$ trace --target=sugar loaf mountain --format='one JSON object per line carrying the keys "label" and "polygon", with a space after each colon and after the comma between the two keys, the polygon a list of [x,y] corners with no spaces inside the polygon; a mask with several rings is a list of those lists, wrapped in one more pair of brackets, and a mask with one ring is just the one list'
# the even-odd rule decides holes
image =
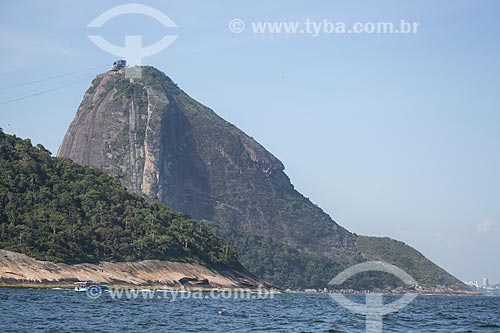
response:
{"label": "sugar loaf mountain", "polygon": [[[161,71],[145,65],[140,79],[127,79],[122,70],[108,72],[95,77],[85,95],[57,153],[60,163],[69,163],[68,158],[80,165],[99,169],[112,176],[131,192],[133,207],[129,207],[130,201],[108,203],[108,193],[102,191],[101,179],[113,183],[101,174],[86,186],[87,195],[103,198],[100,205],[121,205],[121,210],[134,209],[136,204],[147,210],[153,208],[161,212],[160,203],[167,207],[166,215],[182,213],[182,219],[189,220],[189,228],[178,230],[177,255],[184,258],[191,256],[201,263],[221,262],[228,267],[239,261],[223,251],[226,241],[234,245],[239,253],[239,260],[249,272],[264,280],[284,288],[325,288],[329,280],[349,265],[369,260],[379,260],[394,264],[406,271],[416,279],[419,288],[432,291],[463,292],[468,288],[454,277],[427,259],[422,254],[402,242],[387,238],[360,236],[347,230],[332,220],[330,216],[295,189],[285,172],[283,163],[255,140],[217,115],[214,111],[194,100]],[[392,288],[400,286],[400,280],[383,273],[364,273],[348,281],[344,287],[357,289]],[[166,246],[163,252],[140,255],[140,250],[127,245],[117,248],[113,242],[101,249],[110,253],[103,259],[172,259]],[[202,228],[205,236],[192,241],[198,252],[186,253],[190,247],[181,242],[196,228]],[[98,217],[97,205],[91,209],[92,216],[78,220],[83,228],[90,228]],[[203,257],[204,242],[214,242],[213,258]],[[156,237],[171,237],[169,226],[157,230]],[[110,226],[106,237],[113,237],[114,227]],[[224,241],[209,235],[212,229]],[[96,169],[85,169],[84,172],[97,173]],[[147,222],[137,222],[143,227],[147,229]],[[147,235],[139,233],[138,237],[147,239]],[[137,244],[137,240],[130,238],[130,244]],[[25,186],[29,188],[30,183],[27,179]],[[127,222],[116,221],[120,226]]]}

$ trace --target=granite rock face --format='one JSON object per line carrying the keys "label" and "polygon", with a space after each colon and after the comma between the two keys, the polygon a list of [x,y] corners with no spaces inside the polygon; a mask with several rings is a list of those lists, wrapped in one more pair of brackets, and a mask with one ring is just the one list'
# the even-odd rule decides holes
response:
{"label": "granite rock face", "polygon": [[[213,221],[223,229],[230,229],[246,235],[256,235],[299,250],[304,253],[345,263],[373,258],[367,251],[373,247],[359,247],[358,236],[346,230],[331,219],[329,215],[296,190],[285,173],[283,164],[250,136],[218,116],[215,112],[191,98],[163,73],[152,67],[143,67],[142,79],[128,80],[121,71],[104,73],[96,77],[84,97],[58,151],[58,156],[68,157],[81,164],[101,168],[120,179],[127,188],[149,199],[157,199],[170,208],[186,213],[199,220]],[[422,261],[405,263],[420,273]],[[459,283],[456,279],[442,271],[448,282]],[[424,258],[426,265],[436,266]],[[383,254],[378,254],[377,259],[383,259]]]}
{"label": "granite rock face", "polygon": [[78,163],[103,169],[110,174],[118,177],[127,188],[149,199],[156,198],[170,208],[189,214],[196,219],[214,221],[248,232],[279,240],[284,243],[299,246],[308,252],[344,259],[351,258],[355,250],[355,236],[334,222],[327,214],[296,191],[285,173],[283,164],[256,141],[234,126],[221,118],[210,109],[192,99],[162,73],[151,67],[144,67],[142,80],[127,80],[121,72],[110,72],[97,76],[86,93],[75,118],[71,124],[56,155],[70,158]]}

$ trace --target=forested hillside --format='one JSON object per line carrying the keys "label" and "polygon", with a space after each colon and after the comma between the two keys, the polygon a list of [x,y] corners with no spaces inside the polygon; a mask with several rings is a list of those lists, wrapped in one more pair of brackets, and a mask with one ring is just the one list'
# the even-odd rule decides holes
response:
{"label": "forested hillside", "polygon": [[81,166],[66,158],[55,158],[41,145],[33,147],[29,139],[24,140],[4,133],[0,129],[0,248],[20,252],[37,259],[68,263],[96,262],[100,260],[113,261],[131,261],[154,259],[193,262],[214,266],[239,266],[236,249],[216,236],[205,224],[191,220],[188,216],[170,210],[157,201],[148,202],[139,196],[128,192],[118,180],[95,168]]}

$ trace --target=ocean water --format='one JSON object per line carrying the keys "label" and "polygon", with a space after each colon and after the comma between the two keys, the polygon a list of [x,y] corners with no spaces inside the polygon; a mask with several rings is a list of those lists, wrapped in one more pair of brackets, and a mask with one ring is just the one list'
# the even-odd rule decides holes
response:
{"label": "ocean water", "polygon": [[[328,294],[278,294],[261,299],[229,298],[188,298],[172,300],[159,297],[151,299],[114,299],[107,293],[96,299],[90,298],[85,294],[67,290],[25,289],[0,288],[0,332],[365,332],[365,316],[354,314],[340,306]],[[384,316],[382,332],[500,332],[500,297],[419,296],[410,304],[396,313]],[[361,295],[353,295],[351,299],[362,303],[366,299]],[[384,302],[393,301],[389,296]]]}

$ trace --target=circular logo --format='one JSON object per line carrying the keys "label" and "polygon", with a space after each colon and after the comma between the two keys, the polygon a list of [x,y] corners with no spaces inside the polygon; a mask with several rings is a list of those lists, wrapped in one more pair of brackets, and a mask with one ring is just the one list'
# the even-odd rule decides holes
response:
{"label": "circular logo", "polygon": [[93,286],[88,287],[86,291],[87,296],[91,298],[95,299],[99,298],[102,294],[102,291],[100,287],[96,285],[91,285]]}
{"label": "circular logo", "polygon": [[[354,302],[343,295],[331,293],[330,296],[340,305],[355,313],[365,315],[367,319],[366,324],[367,332],[382,332],[382,316],[388,314],[396,312],[413,301],[418,295],[414,293],[407,293],[397,300],[384,305],[382,294],[366,294],[366,304]],[[397,277],[403,282],[408,285],[417,285],[416,280],[406,272],[396,266],[380,261],[368,261],[350,267],[339,274],[328,283],[328,285],[340,285],[354,275],[364,272],[376,271],[389,273]]]}
{"label": "circular logo", "polygon": [[234,33],[240,33],[244,31],[245,27],[245,22],[240,19],[234,19],[229,22],[229,30]]}
{"label": "circular logo", "polygon": [[[158,53],[167,47],[176,40],[177,35],[165,35],[162,39],[151,45],[143,47],[142,42],[142,36],[138,35],[126,35],[124,46],[119,46],[111,43],[99,35],[89,35],[88,38],[96,45],[108,53],[118,56],[123,56],[130,65],[142,65],[142,59]],[[104,12],[89,23],[87,27],[94,28],[98,28],[102,26],[107,22],[115,17],[127,14],[140,14],[148,16],[155,19],[167,28],[178,27],[167,15],[156,9],[142,4],[135,4],[131,3],[114,7]],[[125,71],[126,77],[135,78],[141,78],[141,72],[128,67]]]}

